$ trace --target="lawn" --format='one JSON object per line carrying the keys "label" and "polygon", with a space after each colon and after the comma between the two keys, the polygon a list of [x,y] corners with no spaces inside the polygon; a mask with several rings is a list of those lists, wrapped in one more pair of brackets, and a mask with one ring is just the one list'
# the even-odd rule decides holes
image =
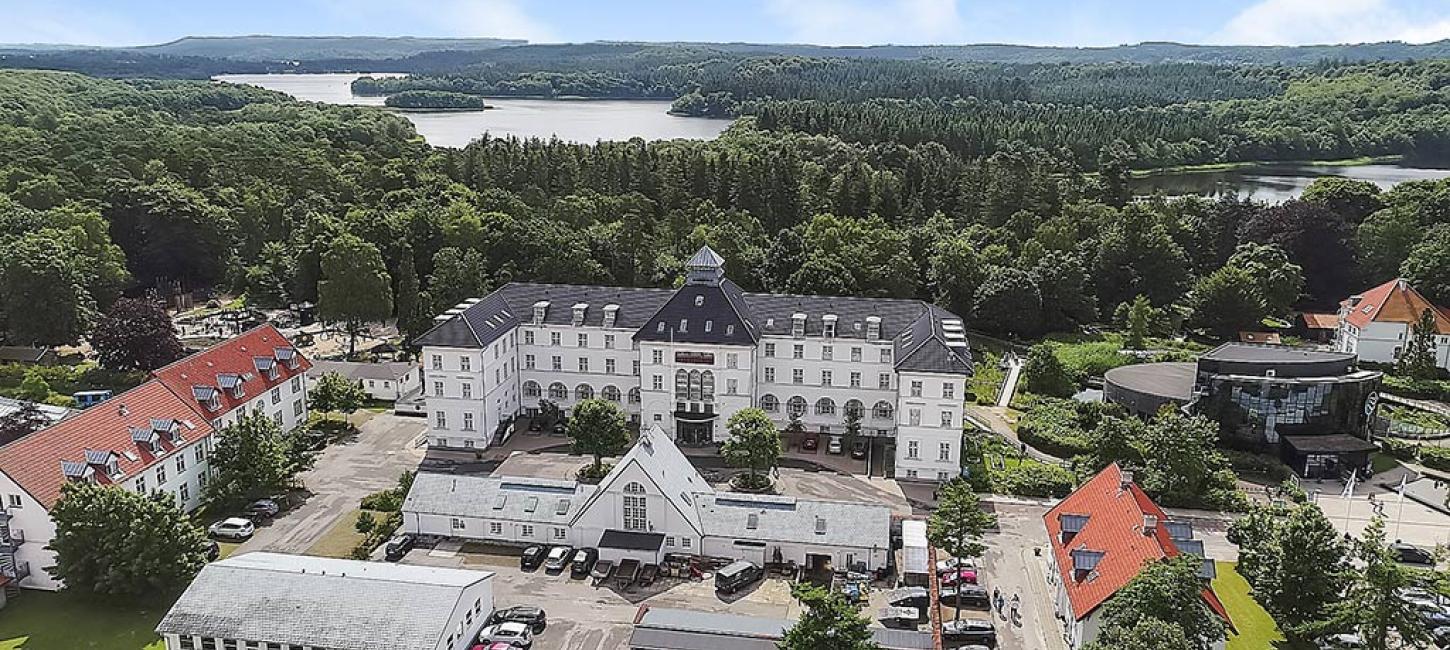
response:
{"label": "lawn", "polygon": [[1226,650],[1262,650],[1281,647],[1284,637],[1271,617],[1249,594],[1249,585],[1243,577],[1236,572],[1236,563],[1220,561],[1216,562],[1217,576],[1212,583],[1212,587],[1224,604],[1238,633],[1229,635]]}
{"label": "lawn", "polygon": [[173,601],[143,605],[131,604],[112,606],[90,602],[69,594],[25,590],[0,612],[0,650],[164,650],[164,642],[159,639],[153,630]]}
{"label": "lawn", "polygon": [[[365,535],[357,532],[355,527],[358,516],[361,510],[355,509],[339,517],[333,525],[305,554],[310,555],[346,559],[350,558],[353,550],[356,546],[364,541]],[[387,513],[373,513],[376,518],[380,520],[385,517]]]}
{"label": "lawn", "polygon": [[1371,455],[1372,473],[1377,474],[1391,470],[1401,466],[1400,462],[1387,454],[1377,452]]}

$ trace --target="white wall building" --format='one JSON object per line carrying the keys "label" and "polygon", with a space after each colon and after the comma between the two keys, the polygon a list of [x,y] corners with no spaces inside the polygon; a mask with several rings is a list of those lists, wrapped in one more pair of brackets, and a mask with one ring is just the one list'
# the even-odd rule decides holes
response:
{"label": "white wall building", "polygon": [[[0,585],[53,590],[62,585],[45,570],[54,564],[54,553],[46,548],[56,532],[49,514],[67,482],[87,482],[141,492],[169,494],[184,512],[199,508],[210,471],[208,461],[214,433],[246,412],[260,411],[287,427],[306,420],[304,376],[310,365],[272,326],[263,326],[156,371],[153,379],[64,420],[0,447],[0,492],[4,510],[0,517]],[[228,376],[237,378],[227,391],[198,385],[202,381]]]}
{"label": "white wall building", "polygon": [[1413,328],[1425,310],[1429,310],[1435,315],[1435,363],[1439,368],[1450,369],[1450,320],[1441,309],[1430,302],[1403,279],[1395,279],[1342,301],[1339,315],[1339,323],[1334,342],[1335,351],[1356,354],[1361,361],[1389,364],[1395,363],[1413,335]]}
{"label": "white wall building", "polygon": [[395,401],[419,388],[422,377],[421,369],[418,364],[405,362],[388,362],[374,363],[320,360],[314,360],[312,369],[307,375],[307,386],[310,390],[321,376],[336,373],[355,382],[373,399],[385,401]]}
{"label": "white wall building", "polygon": [[896,477],[943,481],[959,472],[962,409],[972,362],[960,318],[935,306],[914,300],[746,293],[724,276],[724,261],[707,247],[691,258],[686,283],[678,290],[511,283],[484,298],[471,300],[438,317],[434,328],[420,337],[430,446],[449,448],[482,448],[501,441],[512,418],[537,413],[541,399],[567,410],[581,400],[596,397],[617,401],[640,426],[657,425],[685,446],[724,442],[728,417],[742,407],[760,406],[784,429],[794,416],[811,435],[844,435],[849,413],[858,416],[862,436],[893,443]]}
{"label": "white wall building", "polygon": [[419,473],[403,505],[404,530],[417,534],[515,544],[556,544],[599,548],[601,559],[616,561],[626,558],[657,564],[668,552],[766,562],[792,560],[804,566],[862,567],[871,571],[888,563],[891,512],[882,505],[715,492],[658,425],[652,425],[597,487],[566,481],[517,477],[475,477]]}
{"label": "white wall building", "polygon": [[338,650],[469,650],[494,607],[491,572],[255,552],[228,558],[205,566],[155,629],[170,650],[317,649]]}

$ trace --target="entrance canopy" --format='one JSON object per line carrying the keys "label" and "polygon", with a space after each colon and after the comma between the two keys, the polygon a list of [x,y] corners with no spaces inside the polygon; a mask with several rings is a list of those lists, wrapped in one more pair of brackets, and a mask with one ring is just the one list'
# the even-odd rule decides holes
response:
{"label": "entrance canopy", "polygon": [[1366,453],[1378,449],[1374,444],[1366,440],[1347,434],[1339,433],[1337,434],[1290,436],[1282,436],[1283,441],[1299,454],[1330,454],[1339,455],[1343,454]]}
{"label": "entrance canopy", "polygon": [[624,559],[633,559],[645,563],[658,563],[664,543],[665,535],[661,533],[628,531],[608,529],[602,533],[598,545],[600,558],[618,562]]}

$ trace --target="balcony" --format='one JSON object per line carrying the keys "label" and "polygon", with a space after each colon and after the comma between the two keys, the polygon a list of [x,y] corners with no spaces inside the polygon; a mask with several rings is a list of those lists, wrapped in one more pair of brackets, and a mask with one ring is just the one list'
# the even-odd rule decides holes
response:
{"label": "balcony", "polygon": [[8,536],[0,535],[0,548],[15,548],[25,543],[25,536],[23,530],[10,530]]}

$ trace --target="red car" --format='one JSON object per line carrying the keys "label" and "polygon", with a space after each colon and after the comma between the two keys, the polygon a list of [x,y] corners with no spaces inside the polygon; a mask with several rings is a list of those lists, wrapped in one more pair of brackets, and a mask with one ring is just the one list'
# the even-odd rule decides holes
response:
{"label": "red car", "polygon": [[976,569],[961,569],[960,570],[950,571],[940,575],[940,581],[943,586],[954,586],[960,584],[977,584],[978,580]]}

